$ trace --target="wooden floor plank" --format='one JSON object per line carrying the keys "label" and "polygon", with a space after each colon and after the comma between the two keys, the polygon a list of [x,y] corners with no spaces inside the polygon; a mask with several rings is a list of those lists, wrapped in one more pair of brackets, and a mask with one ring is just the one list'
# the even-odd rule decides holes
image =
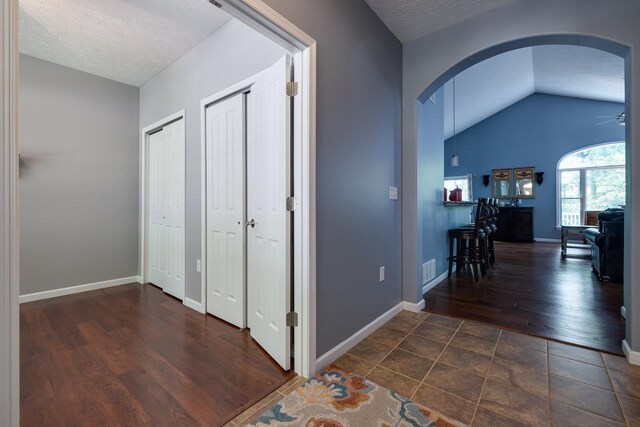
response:
{"label": "wooden floor plank", "polygon": [[590,254],[587,250],[570,248],[568,257],[564,259],[560,257],[560,245],[551,243],[508,243],[496,242],[496,265],[490,269],[487,276],[475,284],[469,273],[464,271],[453,275],[437,285],[424,296],[427,311],[474,320],[534,335],[570,343],[616,354],[622,354],[621,342],[624,338],[625,324],[620,312],[623,301],[623,284],[601,282],[592,274]]}
{"label": "wooden floor plank", "polygon": [[23,426],[41,426],[182,425],[211,426],[222,425],[276,389],[294,376],[293,372],[285,372],[252,340],[248,331],[242,331],[211,316],[197,313],[153,286],[132,284],[74,295],[21,304],[21,416]]}

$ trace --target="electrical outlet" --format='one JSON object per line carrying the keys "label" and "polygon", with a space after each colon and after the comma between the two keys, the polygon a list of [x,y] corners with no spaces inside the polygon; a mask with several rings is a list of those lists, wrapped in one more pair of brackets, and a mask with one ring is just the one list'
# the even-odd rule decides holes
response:
{"label": "electrical outlet", "polygon": [[389,189],[389,199],[392,200],[398,200],[398,188],[394,186],[390,186]]}
{"label": "electrical outlet", "polygon": [[199,274],[201,271],[202,264],[200,259],[197,259],[196,262],[196,270]]}
{"label": "electrical outlet", "polygon": [[385,280],[385,268],[383,265],[379,270],[379,281],[382,282]]}

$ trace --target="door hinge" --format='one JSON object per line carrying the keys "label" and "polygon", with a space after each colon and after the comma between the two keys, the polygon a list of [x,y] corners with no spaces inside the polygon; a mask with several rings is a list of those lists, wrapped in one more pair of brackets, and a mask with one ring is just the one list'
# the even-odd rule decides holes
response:
{"label": "door hinge", "polygon": [[286,326],[290,326],[297,327],[298,325],[298,314],[295,312],[288,312],[286,315]]}
{"label": "door hinge", "polygon": [[291,97],[295,97],[298,93],[298,82],[293,81],[289,81],[286,85],[286,92],[287,96]]}
{"label": "door hinge", "polygon": [[298,203],[296,198],[292,196],[291,197],[287,197],[286,202],[286,210],[289,211],[296,211],[298,207]]}

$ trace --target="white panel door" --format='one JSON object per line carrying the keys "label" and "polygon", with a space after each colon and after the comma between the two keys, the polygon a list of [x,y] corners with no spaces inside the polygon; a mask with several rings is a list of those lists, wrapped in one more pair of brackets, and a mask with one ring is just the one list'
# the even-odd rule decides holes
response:
{"label": "white panel door", "polygon": [[185,142],[184,117],[149,136],[148,187],[148,240],[149,282],[161,287],[164,291],[180,299],[184,299],[185,287],[185,213],[184,209],[185,193]]}
{"label": "white panel door", "polygon": [[207,312],[241,328],[246,327],[245,256],[245,149],[245,121],[244,94],[240,94],[206,108],[206,229],[207,260],[206,265]]}
{"label": "white panel door", "polygon": [[291,328],[286,326],[286,316],[291,306],[290,252],[291,248],[290,213],[286,209],[286,199],[290,194],[290,176],[291,172],[290,157],[290,99],[286,94],[286,82],[290,80],[291,60],[287,55],[262,74],[252,87],[247,99],[248,114],[247,119],[247,218],[250,223],[253,219],[255,225],[247,227],[248,320],[252,337],[285,369],[290,369]]}

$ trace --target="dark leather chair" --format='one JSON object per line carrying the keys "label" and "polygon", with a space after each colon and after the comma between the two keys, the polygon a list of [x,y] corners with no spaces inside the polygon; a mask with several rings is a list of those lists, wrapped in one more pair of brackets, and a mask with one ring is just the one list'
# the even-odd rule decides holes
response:
{"label": "dark leather chair", "polygon": [[608,209],[598,214],[598,228],[590,228],[584,231],[584,237],[591,246],[592,256],[592,265],[594,272],[600,280],[607,281],[621,281],[623,276],[624,258],[624,210],[620,209]]}

